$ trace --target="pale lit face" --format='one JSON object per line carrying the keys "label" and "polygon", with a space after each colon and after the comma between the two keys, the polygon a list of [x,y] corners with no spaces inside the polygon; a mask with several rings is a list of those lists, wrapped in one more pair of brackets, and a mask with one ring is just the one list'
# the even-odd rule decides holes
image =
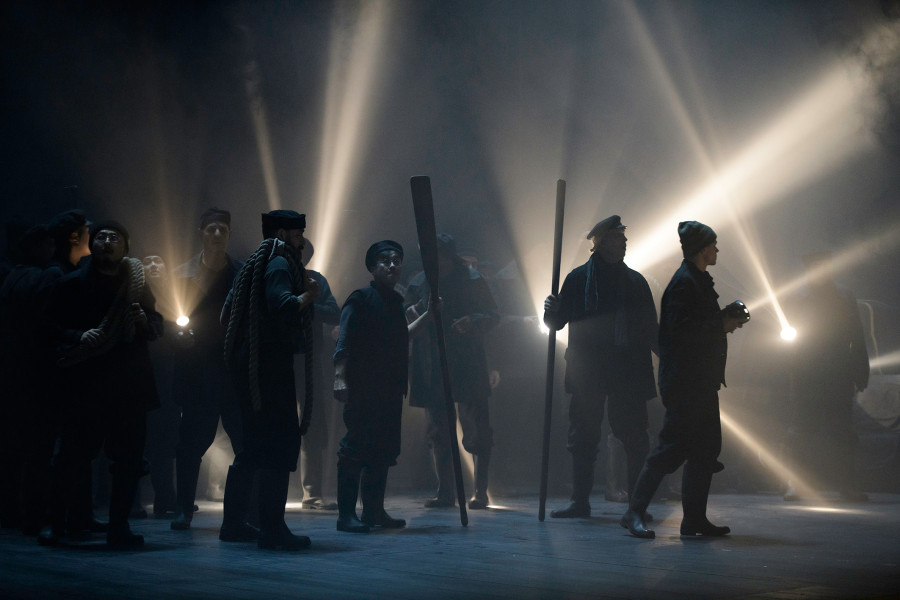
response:
{"label": "pale lit face", "polygon": [[145,277],[149,279],[164,280],[167,278],[167,269],[164,261],[159,255],[147,255],[142,261]]}
{"label": "pale lit face", "polygon": [[125,241],[120,234],[116,230],[104,228],[98,231],[94,238],[91,248],[91,253],[95,260],[101,263],[110,264],[121,262],[125,255]]}
{"label": "pale lit face", "polygon": [[703,248],[700,252],[700,255],[702,259],[707,265],[711,266],[716,264],[717,259],[717,255],[719,251],[717,247],[717,242],[714,242]]}
{"label": "pale lit face", "polygon": [[402,257],[396,251],[391,251],[380,254],[376,261],[372,274],[374,281],[380,286],[391,289],[399,282],[402,274]]}
{"label": "pale lit face", "polygon": [[213,253],[226,252],[231,233],[230,227],[226,223],[220,222],[213,222],[200,229],[200,234],[202,238],[204,252],[209,253]]}

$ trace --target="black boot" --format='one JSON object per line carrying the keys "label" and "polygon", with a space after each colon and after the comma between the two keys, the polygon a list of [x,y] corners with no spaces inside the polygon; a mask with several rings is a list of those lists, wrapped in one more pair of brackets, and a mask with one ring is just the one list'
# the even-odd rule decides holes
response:
{"label": "black boot", "polygon": [[223,508],[223,521],[219,535],[219,540],[227,542],[247,542],[256,541],[260,536],[259,530],[247,523],[255,470],[248,465],[229,465],[225,486]]}
{"label": "black boot", "polygon": [[573,491],[570,504],[566,508],[551,512],[551,518],[589,518],[591,514],[591,508],[589,502],[590,493],[593,486],[594,470],[594,457],[586,457],[572,454],[573,474]]}
{"label": "black boot", "polygon": [[128,521],[128,516],[137,491],[139,479],[135,474],[124,472],[113,472],[109,506],[109,529],[107,533],[107,543],[110,548],[117,549],[131,549],[143,546],[144,542],[143,536],[131,532]]}
{"label": "black boot", "polygon": [[309,547],[311,542],[309,537],[294,535],[284,521],[285,506],[287,501],[290,472],[270,469],[259,469],[259,503],[260,530],[257,544],[259,549],[265,549],[285,551],[295,551]]}
{"label": "black boot", "polygon": [[365,466],[362,471],[360,491],[362,497],[363,509],[360,521],[370,527],[378,527],[388,529],[399,529],[406,527],[406,521],[402,519],[394,519],[387,514],[384,508],[384,501],[388,468],[384,466]]}
{"label": "black boot", "polygon": [[179,456],[176,460],[176,517],[170,524],[171,529],[181,531],[190,529],[192,519],[194,511],[196,491],[199,475],[201,460],[191,459]]}
{"label": "black boot", "polygon": [[487,509],[489,501],[487,492],[489,476],[490,452],[475,455],[475,489],[473,497],[468,501],[468,508],[472,510],[482,510]]}
{"label": "black boot", "polygon": [[663,478],[665,474],[645,464],[635,483],[629,504],[629,508],[620,520],[620,525],[636,537],[647,539],[655,539],[655,531],[646,527],[645,518],[646,510],[651,500]]}
{"label": "black boot", "polygon": [[724,536],[731,532],[728,526],[716,526],[708,520],[706,514],[708,495],[712,478],[712,472],[694,467],[689,460],[684,468],[682,482],[682,502],[684,515],[680,530],[681,536]]}
{"label": "black boot", "polygon": [[338,462],[337,481],[338,511],[337,530],[352,533],[369,533],[370,527],[359,520],[356,511],[356,507],[360,485],[361,466],[358,462],[341,458]]}

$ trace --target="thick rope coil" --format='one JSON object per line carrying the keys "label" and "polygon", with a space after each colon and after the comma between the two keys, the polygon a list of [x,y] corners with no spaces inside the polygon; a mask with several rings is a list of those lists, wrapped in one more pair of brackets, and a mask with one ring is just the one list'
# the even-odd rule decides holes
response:
{"label": "thick rope coil", "polygon": [[61,367],[67,367],[72,366],[90,358],[104,354],[112,348],[120,341],[131,342],[135,334],[134,320],[129,307],[134,303],[140,302],[143,294],[145,283],[142,262],[138,259],[130,257],[124,257],[122,263],[122,268],[126,269],[126,276],[107,312],[98,327],[103,333],[102,341],[97,346],[89,347],[80,343],[73,347],[63,351],[56,364]]}
{"label": "thick rope coil", "polygon": [[[254,410],[258,412],[263,407],[259,384],[259,348],[260,338],[259,325],[265,305],[265,274],[269,261],[276,256],[283,256],[287,261],[290,269],[294,295],[301,295],[306,287],[306,272],[296,252],[291,251],[281,240],[271,238],[264,240],[246,262],[237,277],[237,281],[226,333],[225,346],[225,361],[231,364],[243,322],[247,323],[249,358],[249,378],[251,402]],[[304,310],[301,314],[301,324],[303,329],[305,346],[302,350],[305,354],[306,364],[306,380],[304,406],[304,414],[310,414],[312,409],[313,387],[311,376],[312,370],[312,310]]]}

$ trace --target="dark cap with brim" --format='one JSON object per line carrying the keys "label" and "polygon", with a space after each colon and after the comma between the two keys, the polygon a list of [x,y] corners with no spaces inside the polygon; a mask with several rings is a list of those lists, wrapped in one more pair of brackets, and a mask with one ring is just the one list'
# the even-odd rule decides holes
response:
{"label": "dark cap with brim", "polygon": [[591,239],[613,230],[624,231],[627,227],[621,223],[621,219],[619,215],[613,215],[602,220],[595,225],[586,236],[586,239]]}

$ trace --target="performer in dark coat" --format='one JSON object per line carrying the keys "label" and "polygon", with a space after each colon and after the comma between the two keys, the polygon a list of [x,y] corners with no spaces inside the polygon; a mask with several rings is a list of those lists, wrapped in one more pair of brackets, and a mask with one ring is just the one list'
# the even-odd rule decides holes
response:
{"label": "performer in dark coat", "polygon": [[[231,232],[231,214],[226,210],[214,207],[208,209],[201,215],[198,233],[203,243],[203,251],[174,270],[172,280],[175,295],[189,319],[188,326],[180,331],[178,356],[173,375],[173,398],[182,408],[176,448],[176,515],[170,526],[175,530],[190,529],[202,457],[214,442],[220,418],[236,456],[242,451],[242,430],[239,405],[232,381],[222,356],[226,331],[219,320],[226,296],[243,264],[227,253]],[[252,470],[242,472],[236,465],[230,465],[228,477],[242,482],[232,485],[232,490],[245,489],[248,498],[252,484]],[[256,531],[245,528],[241,523],[225,530],[225,541],[256,540]]]}
{"label": "performer in dark coat", "polygon": [[[244,448],[236,457],[226,485],[223,525],[220,536],[229,529],[247,528],[246,519],[249,503],[247,478],[232,478],[231,473],[259,473],[259,549],[295,550],[310,546],[309,537],[292,535],[284,520],[290,473],[296,469],[302,435],[309,426],[308,411],[302,424],[298,418],[293,365],[293,355],[299,351],[312,352],[312,305],[319,293],[318,284],[305,274],[300,255],[304,245],[305,216],[289,210],[276,210],[262,215],[264,241],[243,267],[227,297],[222,313],[222,322],[227,325],[225,357],[232,370],[240,401]],[[229,489],[237,483],[241,489]],[[313,399],[307,394],[307,404]]]}
{"label": "performer in dark coat", "polygon": [[[469,509],[485,509],[488,504],[489,466],[494,437],[489,416],[490,385],[483,336],[499,323],[499,314],[487,283],[480,273],[468,267],[457,255],[454,238],[447,234],[439,234],[437,238],[441,294],[444,308],[441,313],[444,325],[447,356],[453,388],[453,400],[458,403],[459,419],[463,433],[462,446],[475,457],[475,492],[469,503]],[[413,341],[410,381],[410,406],[425,407],[427,426],[426,434],[431,447],[438,480],[437,496],[425,502],[426,507],[452,507],[455,503],[455,478],[453,469],[441,370],[438,355],[436,332],[433,325],[425,328],[426,334]],[[407,319],[414,319],[424,312],[430,299],[430,290],[423,272],[411,279],[406,293]]]}
{"label": "performer in dark coat", "polygon": [[[869,497],[860,490],[855,471],[858,437],[854,429],[853,410],[856,393],[867,388],[870,369],[864,335],[855,297],[851,291],[837,285],[832,278],[831,253],[823,252],[803,257],[808,280],[806,294],[791,306],[791,322],[798,330],[793,365],[792,405],[793,412],[785,443],[785,454],[799,472],[814,473],[818,482],[835,484],[844,501],[866,501]],[[794,482],[789,482],[784,500],[793,501],[804,498],[804,490],[798,490]]]}
{"label": "performer in dark coat", "polygon": [[[408,351],[409,334],[415,331],[430,318],[427,311],[407,327],[402,298],[393,288],[400,280],[404,250],[396,242],[385,240],[372,245],[366,253],[365,263],[373,278],[370,286],[354,291],[345,302],[341,312],[341,327],[334,357],[335,367],[334,396],[338,400],[345,403],[343,416],[347,431],[341,442],[338,454],[338,530],[356,533],[368,532],[370,527],[401,528],[405,526],[405,520],[391,518],[383,508],[388,469],[395,464],[401,448],[401,417],[403,398],[407,391]],[[361,491],[363,506],[362,520],[357,518],[356,504]]]}
{"label": "performer in dark coat", "polygon": [[[135,547],[143,544],[143,536],[131,533],[127,520],[140,477],[146,474],[142,459],[145,436],[147,411],[158,406],[158,397],[147,342],[162,334],[162,316],[155,311],[155,298],[144,281],[141,261],[127,257],[129,242],[127,229],[114,221],[92,225],[90,239],[91,257],[84,267],[60,279],[49,300],[47,315],[57,328],[58,362],[64,377],[70,382],[57,461],[69,494],[79,487],[75,481],[102,449],[111,462],[112,486],[110,495],[108,543],[114,547]],[[78,532],[86,530],[88,524],[71,522],[86,516],[81,510],[70,511],[68,528]],[[77,503],[79,499],[77,495],[68,499]]]}
{"label": "performer in dark coat", "polygon": [[685,461],[682,484],[683,519],[680,530],[682,535],[722,536],[730,532],[728,527],[713,525],[706,517],[707,499],[713,474],[725,468],[717,459],[721,449],[721,428],[719,416],[718,391],[724,382],[727,347],[726,335],[742,325],[744,321],[720,309],[708,267],[717,264],[716,232],[696,220],[679,223],[678,229],[684,260],[669,283],[662,298],[659,338],[660,358],[659,383],[662,400],[666,410],[658,447],[652,451],[635,485],[628,509],[620,523],[638,538],[653,538],[656,534],[644,524],[646,509],[664,475],[675,472]]}
{"label": "performer in dark coat", "polygon": [[594,468],[605,409],[608,410],[611,431],[623,443],[627,459],[628,483],[630,493],[649,450],[647,401],[657,396],[652,369],[651,351],[657,351],[657,316],[650,288],[642,275],[623,263],[626,247],[625,227],[617,214],[598,222],[586,237],[593,242],[592,257],[567,276],[558,297],[551,295],[545,301],[544,322],[556,331],[569,324],[565,386],[570,395],[568,447],[573,463],[573,491],[569,507],[550,513],[555,518],[589,517],[591,513],[589,498],[593,483]]}
{"label": "performer in dark coat", "polygon": [[44,267],[52,256],[54,245],[45,225],[30,227],[18,240],[12,254],[15,265],[0,286],[0,381],[4,382],[4,390],[0,397],[0,524],[4,528],[21,528],[29,535],[36,535],[42,526],[49,482],[50,450],[53,441],[46,430],[52,419],[47,413],[47,398],[45,348],[37,326],[42,320],[42,290],[49,288],[52,277]]}

